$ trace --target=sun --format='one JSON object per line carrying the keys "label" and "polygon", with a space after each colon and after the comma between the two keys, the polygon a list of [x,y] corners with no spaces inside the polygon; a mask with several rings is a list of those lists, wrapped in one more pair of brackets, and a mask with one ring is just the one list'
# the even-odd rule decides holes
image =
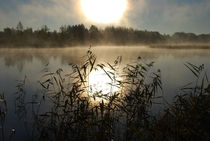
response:
{"label": "sun", "polygon": [[88,82],[88,90],[90,95],[98,94],[102,96],[109,96],[118,91],[119,91],[119,83],[120,79],[119,75],[118,75],[112,70],[106,67],[102,68],[104,69],[99,68],[96,70],[94,70],[89,74],[87,82]]}
{"label": "sun", "polygon": [[119,21],[122,17],[124,13],[126,10],[127,1],[125,0],[81,0],[81,5],[83,12],[84,13],[88,20],[99,23],[113,23]]}

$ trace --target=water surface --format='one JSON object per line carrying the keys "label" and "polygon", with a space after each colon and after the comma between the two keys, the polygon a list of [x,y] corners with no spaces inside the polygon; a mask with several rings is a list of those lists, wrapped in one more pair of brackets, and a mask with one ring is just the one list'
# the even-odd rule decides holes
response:
{"label": "water surface", "polygon": [[[81,64],[84,60],[84,56],[88,50],[88,48],[82,47],[74,47],[72,48],[49,48],[38,49],[32,48],[28,49],[0,49],[0,92],[4,92],[7,100],[8,108],[8,112],[6,120],[6,134],[10,134],[11,129],[14,128],[17,130],[15,139],[21,139],[26,138],[32,134],[32,129],[26,126],[22,120],[19,120],[15,112],[14,104],[15,98],[16,87],[18,80],[22,80],[26,77],[27,83],[25,87],[27,91],[27,99],[30,99],[32,94],[34,94],[38,92],[40,88],[38,81],[43,73],[43,69],[47,65],[50,71],[55,72],[58,68],[62,68],[66,74],[71,71],[71,66],[68,64]],[[118,56],[122,56],[122,67],[129,63],[134,62],[140,55],[144,63],[153,61],[155,62],[153,70],[155,71],[159,69],[161,70],[161,77],[163,85],[163,95],[166,100],[170,103],[175,95],[179,92],[179,88],[192,81],[196,78],[193,75],[184,65],[187,62],[197,65],[204,64],[208,76],[210,76],[210,50],[206,49],[158,49],[141,46],[115,47],[110,47],[101,46],[99,47],[93,47],[92,51],[96,54],[98,63],[105,63],[107,62],[112,63]]]}

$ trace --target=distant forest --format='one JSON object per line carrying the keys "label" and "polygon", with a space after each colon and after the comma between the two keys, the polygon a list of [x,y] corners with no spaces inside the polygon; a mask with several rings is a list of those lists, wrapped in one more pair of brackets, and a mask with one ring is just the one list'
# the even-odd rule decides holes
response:
{"label": "distant forest", "polygon": [[25,28],[20,21],[16,28],[6,28],[2,31],[0,31],[0,47],[50,47],[73,46],[78,46],[101,45],[137,45],[160,44],[166,44],[170,43],[177,44],[191,43],[206,44],[210,44],[210,34],[203,34],[197,35],[193,33],[189,33],[179,32],[172,34],[174,35],[169,35],[165,34],[163,35],[158,32],[134,29],[133,28],[121,27],[108,26],[103,29],[97,27],[93,25],[88,28],[82,24],[76,25],[67,25],[61,26],[58,31],[51,31],[46,24],[37,30],[33,30],[32,28]]}

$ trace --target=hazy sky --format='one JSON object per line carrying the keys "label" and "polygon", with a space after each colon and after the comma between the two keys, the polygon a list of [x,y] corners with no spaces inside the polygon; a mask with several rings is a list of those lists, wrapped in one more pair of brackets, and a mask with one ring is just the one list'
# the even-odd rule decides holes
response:
{"label": "hazy sky", "polygon": [[[203,33],[210,33],[210,0],[128,0],[128,7],[121,21],[115,25],[132,27],[137,28],[143,30],[147,30],[158,31],[162,33],[168,33],[170,34],[176,32],[193,32],[198,34]],[[100,25],[91,22],[86,19],[81,11],[79,2],[81,0],[0,0],[0,30],[6,27],[16,27],[17,23],[21,21],[25,27],[32,27],[36,29],[44,25],[48,25],[52,30],[57,29],[62,25],[67,25],[78,24],[82,23],[89,27],[92,23],[98,26],[106,26],[104,25]]]}

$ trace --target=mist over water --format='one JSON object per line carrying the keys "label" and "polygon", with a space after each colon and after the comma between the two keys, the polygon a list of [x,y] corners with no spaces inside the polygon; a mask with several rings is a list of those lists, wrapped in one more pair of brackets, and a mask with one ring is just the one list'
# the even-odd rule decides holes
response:
{"label": "mist over water", "polygon": [[[112,46],[101,46],[99,47],[94,47],[91,49],[97,58],[97,63],[107,63],[105,62],[113,63],[118,56],[122,56],[122,66],[136,61],[139,56],[142,58],[143,62],[148,63],[154,60],[155,64],[153,69],[160,69],[162,73],[162,77],[166,95],[170,100],[173,96],[174,91],[169,87],[178,88],[186,83],[183,82],[188,82],[192,78],[186,67],[183,65],[187,62],[197,65],[204,64],[207,70],[209,75],[210,71],[209,69],[210,63],[209,61],[210,57],[210,50],[200,49],[161,49],[149,48],[145,46],[127,46],[118,47]],[[47,48],[39,49],[0,49],[0,82],[0,90],[5,92],[11,88],[15,87],[16,80],[22,80],[26,75],[30,82],[32,87],[36,86],[36,83],[40,77],[43,70],[47,64],[49,69],[53,72],[60,68],[62,68],[66,74],[71,70],[70,64],[81,64],[84,60],[84,56],[88,50],[88,48],[80,47],[76,47],[72,48],[65,48],[45,49]]]}
{"label": "mist over water", "polygon": [[[197,65],[204,64],[207,70],[209,70],[210,62],[209,63],[210,55],[210,50],[206,49],[160,49],[150,48],[146,46],[121,46],[123,47],[115,46],[101,46],[97,47],[92,47],[91,49],[97,58],[97,63],[107,63],[105,62],[113,63],[118,56],[122,56],[122,66],[136,61],[139,56],[142,58],[143,62],[148,63],[154,61],[154,69],[160,69],[162,72],[162,77],[163,81],[166,85],[167,91],[171,93],[174,91],[169,90],[170,84],[177,87],[184,85],[185,79],[187,82],[191,78],[188,71],[184,65],[187,62]],[[84,60],[84,56],[88,50],[88,48],[82,47],[74,47],[72,48],[59,48],[49,49],[45,48],[41,49],[28,48],[26,49],[0,49],[0,82],[0,89],[6,91],[5,87],[11,86],[10,83],[15,83],[16,80],[22,80],[26,74],[31,83],[36,83],[46,65],[52,72],[58,70],[56,69],[62,68],[67,74],[71,69],[70,64],[81,64]]]}

